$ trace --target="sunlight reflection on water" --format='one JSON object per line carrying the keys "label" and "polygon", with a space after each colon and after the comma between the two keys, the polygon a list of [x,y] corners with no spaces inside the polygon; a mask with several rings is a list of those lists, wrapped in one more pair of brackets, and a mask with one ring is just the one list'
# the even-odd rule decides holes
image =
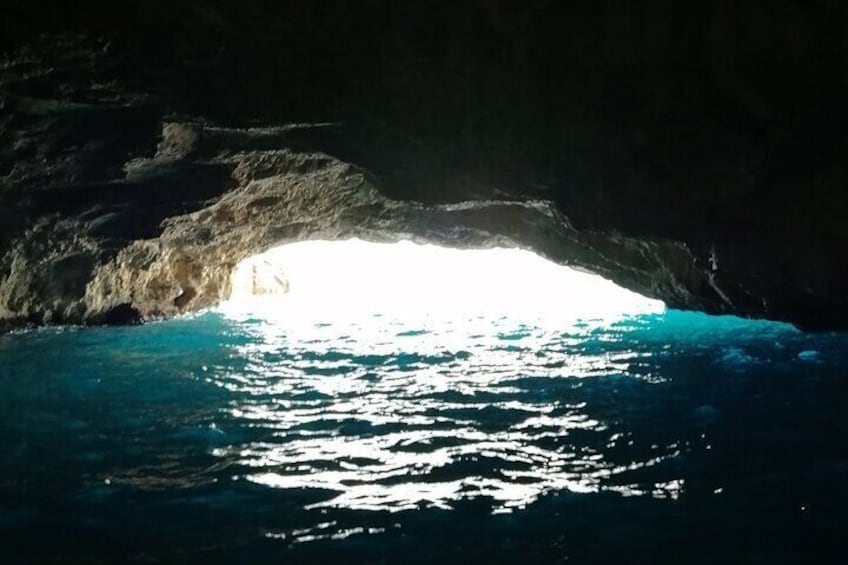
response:
{"label": "sunlight reflection on water", "polygon": [[[633,351],[588,353],[572,349],[585,338],[572,340],[559,331],[478,320],[479,324],[409,328],[404,322],[381,319],[363,332],[362,324],[299,326],[297,331],[272,323],[254,321],[250,326],[256,339],[238,349],[238,355],[247,361],[243,373],[226,372],[214,378],[215,384],[239,395],[242,400],[229,408],[232,417],[272,432],[268,441],[218,448],[212,453],[256,470],[244,478],[269,487],[322,489],[334,494],[312,506],[397,511],[427,506],[447,509],[457,500],[488,497],[495,513],[524,507],[549,491],[596,492],[607,489],[626,494],[676,498],[683,486],[681,479],[646,485],[608,484],[615,475],[656,464],[679,453],[677,445],[656,446],[650,457],[624,463],[606,458],[604,450],[622,436],[588,413],[585,402],[569,402],[567,394],[546,395],[547,381],[575,390],[583,378],[626,374],[641,355]],[[582,324],[581,333],[591,333],[593,324]],[[571,439],[579,430],[581,439]]]}
{"label": "sunlight reflection on water", "polygon": [[[273,431],[273,441],[215,450],[214,454],[256,469],[245,478],[269,487],[322,489],[336,494],[310,506],[397,511],[426,506],[449,509],[456,500],[488,497],[496,513],[524,507],[548,491],[598,492],[604,481],[623,471],[653,465],[678,452],[675,447],[660,448],[649,458],[624,465],[608,460],[591,442],[576,444],[568,439],[577,430],[598,436],[601,446],[614,440],[606,424],[588,415],[584,404],[546,395],[544,380],[584,378],[626,373],[636,354],[628,351],[573,354],[569,349],[581,343],[588,334],[630,314],[663,312],[663,304],[627,291],[598,276],[563,267],[521,249],[458,250],[410,243],[378,244],[355,240],[330,242],[310,241],[283,245],[239,263],[233,275],[231,299],[220,308],[222,313],[249,325],[256,338],[237,353],[247,361],[244,372],[222,374],[215,383],[249,400],[232,407],[232,416]],[[675,498],[683,481],[651,485],[646,492]],[[639,488],[617,485],[618,490],[636,495]],[[519,381],[532,378],[532,395]]]}

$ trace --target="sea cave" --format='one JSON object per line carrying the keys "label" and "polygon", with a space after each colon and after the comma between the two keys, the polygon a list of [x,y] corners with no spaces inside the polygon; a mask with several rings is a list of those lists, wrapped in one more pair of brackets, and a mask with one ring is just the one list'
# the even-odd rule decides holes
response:
{"label": "sea cave", "polygon": [[0,449],[0,533],[10,562],[509,563],[834,563],[847,561],[848,423],[843,414],[848,391],[848,167],[840,152],[848,147],[848,8],[837,2],[626,2],[326,0],[285,2],[204,0],[63,3],[37,0],[7,8],[0,20]]}

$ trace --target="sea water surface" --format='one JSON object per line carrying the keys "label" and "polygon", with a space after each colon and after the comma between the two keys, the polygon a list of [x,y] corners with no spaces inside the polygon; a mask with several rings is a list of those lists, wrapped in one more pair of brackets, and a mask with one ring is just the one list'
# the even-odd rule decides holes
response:
{"label": "sea water surface", "polygon": [[431,325],[383,318],[288,328],[257,318],[234,319],[215,312],[137,327],[48,329],[0,336],[0,534],[4,561],[94,562],[467,563],[527,562],[538,563],[845,563],[848,552],[848,335],[804,334],[787,325],[670,311],[603,324],[584,322],[553,330],[513,319],[484,318]]}

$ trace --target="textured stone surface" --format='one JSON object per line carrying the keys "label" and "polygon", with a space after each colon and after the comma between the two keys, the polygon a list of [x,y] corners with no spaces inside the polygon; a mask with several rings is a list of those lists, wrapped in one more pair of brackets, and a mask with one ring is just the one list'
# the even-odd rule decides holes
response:
{"label": "textured stone surface", "polygon": [[286,240],[356,236],[378,240],[409,238],[460,246],[523,245],[563,263],[580,265],[674,306],[787,320],[809,328],[848,328],[846,241],[848,237],[846,66],[846,9],[837,3],[776,1],[767,13],[740,3],[703,3],[679,9],[660,1],[577,8],[566,3],[520,2],[417,3],[406,10],[393,3],[302,3],[283,8],[257,3],[130,4],[127,18],[107,7],[31,24],[51,33],[68,26],[89,30],[85,35],[50,35],[37,40],[15,30],[0,70],[0,319],[4,325],[75,322],[125,322],[209,306],[226,294],[229,270],[240,258]]}

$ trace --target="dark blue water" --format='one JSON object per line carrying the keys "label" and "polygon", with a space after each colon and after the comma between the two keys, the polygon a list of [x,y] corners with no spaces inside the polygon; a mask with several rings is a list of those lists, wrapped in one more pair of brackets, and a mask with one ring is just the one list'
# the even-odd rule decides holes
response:
{"label": "dark blue water", "polygon": [[607,327],[586,324],[553,331],[503,320],[418,328],[388,320],[287,329],[259,320],[236,322],[215,313],[134,328],[48,330],[0,336],[0,538],[4,561],[183,562],[560,563],[843,563],[848,557],[848,335],[802,334],[788,326],[674,311],[622,321]]}

